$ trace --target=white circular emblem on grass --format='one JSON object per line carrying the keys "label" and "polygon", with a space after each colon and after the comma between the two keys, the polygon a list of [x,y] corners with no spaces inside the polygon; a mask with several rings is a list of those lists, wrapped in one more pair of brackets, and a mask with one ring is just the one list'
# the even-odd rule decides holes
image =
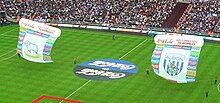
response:
{"label": "white circular emblem on grass", "polygon": [[119,79],[127,77],[132,75],[136,73],[137,73],[138,69],[136,65],[127,61],[122,60],[108,59],[103,59],[99,60],[94,60],[82,63],[76,66],[73,70],[74,74],[82,78],[83,78],[91,80],[96,80],[103,81]]}

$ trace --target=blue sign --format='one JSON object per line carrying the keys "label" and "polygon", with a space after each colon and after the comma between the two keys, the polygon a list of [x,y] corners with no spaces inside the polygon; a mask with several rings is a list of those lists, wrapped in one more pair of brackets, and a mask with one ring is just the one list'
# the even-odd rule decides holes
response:
{"label": "blue sign", "polygon": [[122,60],[108,59],[101,59],[99,60],[94,60],[82,63],[76,66],[73,70],[73,71],[77,76],[91,80],[99,80],[103,81],[108,80],[112,80],[124,78],[132,75],[136,73],[137,73],[138,69],[136,65],[127,61]]}

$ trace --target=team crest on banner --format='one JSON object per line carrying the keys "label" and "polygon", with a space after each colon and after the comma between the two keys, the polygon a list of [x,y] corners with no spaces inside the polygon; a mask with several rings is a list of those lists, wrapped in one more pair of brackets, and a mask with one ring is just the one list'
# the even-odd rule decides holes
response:
{"label": "team crest on banner", "polygon": [[57,28],[52,27],[44,24],[33,21],[26,19],[22,18],[19,22],[20,28],[19,36],[18,40],[17,51],[24,59],[35,62],[44,63],[53,62],[50,55],[53,45],[56,40],[60,35],[61,34],[61,30]]}
{"label": "team crest on banner", "polygon": [[151,60],[151,64],[153,68],[155,74],[168,80],[172,82],[178,83],[182,83],[195,82],[197,66],[201,49],[204,43],[204,41],[202,37],[195,36],[189,35],[184,35],[177,34],[173,35],[156,35],[154,39],[156,46],[153,52]]}
{"label": "team crest on banner", "polygon": [[168,53],[166,54],[165,55],[164,61],[163,63],[163,67],[166,72],[171,76],[175,76],[177,75],[182,71],[184,63],[185,57],[184,55],[178,54],[174,54]]}
{"label": "team crest on banner", "polygon": [[31,42],[27,40],[27,41],[24,42],[24,49],[25,47],[24,53],[28,56],[32,58],[40,58],[40,55],[38,51],[38,45]]}

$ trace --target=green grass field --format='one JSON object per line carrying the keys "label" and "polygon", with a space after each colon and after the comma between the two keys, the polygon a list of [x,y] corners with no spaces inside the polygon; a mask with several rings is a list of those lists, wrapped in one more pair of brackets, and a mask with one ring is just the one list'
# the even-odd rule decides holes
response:
{"label": "green grass field", "polygon": [[[43,64],[30,62],[21,58],[16,55],[16,50],[19,29],[18,25],[11,25],[9,26],[0,27],[0,103],[30,103],[36,99],[43,95],[47,95],[90,103],[220,103],[220,93],[214,83],[214,79],[217,75],[220,79],[220,45],[213,43],[205,43],[201,51],[199,63],[197,70],[196,82],[184,84],[175,84],[159,77],[153,73],[152,68],[149,76],[146,75],[145,68],[147,67],[151,67],[150,61],[155,45],[152,37],[115,33],[90,30],[85,30],[65,28],[61,28],[62,34],[55,43],[52,50],[52,55],[53,63]],[[124,79],[109,81],[91,81],[75,76],[72,70],[76,66],[73,62],[73,56],[78,58],[77,64],[78,63],[99,59],[108,59],[108,58],[125,60],[133,63],[138,66],[138,73],[134,75]],[[60,101],[45,99],[39,103],[59,103]],[[209,97],[205,99],[205,91],[209,89]],[[112,34],[116,34],[116,40],[112,39]]]}

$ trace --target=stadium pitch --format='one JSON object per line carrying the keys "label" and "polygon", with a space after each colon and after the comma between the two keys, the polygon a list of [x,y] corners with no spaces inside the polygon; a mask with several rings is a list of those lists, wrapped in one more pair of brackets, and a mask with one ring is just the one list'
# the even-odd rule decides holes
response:
{"label": "stadium pitch", "polygon": [[[0,27],[0,70],[1,68],[0,77],[0,103],[30,103],[42,96],[56,97],[60,98],[88,103],[165,103],[220,103],[219,82],[215,86],[214,81],[215,76],[220,76],[219,67],[220,58],[219,57],[220,49],[219,44],[206,42],[201,52],[197,72],[196,82],[184,84],[177,84],[169,82],[154,74],[152,68],[149,75],[146,75],[145,68],[151,68],[150,60],[155,46],[153,38],[146,36],[140,36],[90,30],[86,30],[66,28],[61,28],[62,34],[56,41],[52,50],[52,56],[54,63],[42,64],[30,62],[15,55],[19,29],[18,25],[11,25],[9,26]],[[77,77],[72,70],[78,63],[99,59],[109,59],[107,58],[125,60],[133,63],[138,66],[138,72],[130,77],[123,79],[108,81],[93,81]],[[62,101],[46,99],[38,103],[59,103]],[[205,99],[205,91],[209,90],[209,97]],[[77,64],[73,64],[73,57],[77,57]],[[112,39],[112,35],[115,35],[115,40]]]}

